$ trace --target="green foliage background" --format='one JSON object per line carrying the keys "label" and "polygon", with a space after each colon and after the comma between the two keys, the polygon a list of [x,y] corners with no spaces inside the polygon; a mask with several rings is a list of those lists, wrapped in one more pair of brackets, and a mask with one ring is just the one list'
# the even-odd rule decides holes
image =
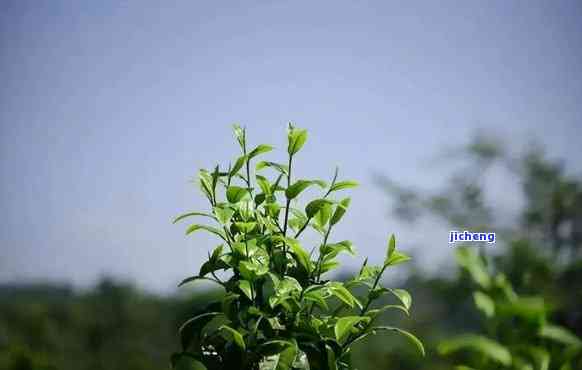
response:
{"label": "green foliage background", "polygon": [[[442,192],[430,193],[415,191],[386,177],[378,177],[378,183],[394,201],[394,210],[399,217],[414,222],[418,216],[438,217],[459,229],[465,227],[472,230],[496,230],[499,238],[495,254],[487,256],[488,266],[496,272],[503,273],[519,295],[540,297],[546,306],[545,319],[552,323],[567,328],[578,337],[582,336],[582,262],[580,258],[582,241],[582,185],[578,178],[570,176],[560,164],[549,160],[537,149],[516,158],[509,156],[495,141],[477,137],[459,156],[474,166],[483,166],[473,172],[480,174],[469,181],[453,175]],[[90,291],[76,292],[67,287],[47,285],[0,285],[0,369],[13,370],[42,369],[130,369],[141,370],[169,368],[168,355],[180,346],[176,332],[181,323],[201,311],[206,304],[220,296],[220,290],[184,292],[179,296],[159,297],[139,291],[127,284],[105,279]],[[415,268],[401,285],[413,294],[412,320],[390,317],[390,324],[409,329],[422,339],[427,350],[427,358],[419,357],[404,339],[384,336],[368,338],[355,346],[352,359],[357,369],[450,369],[456,364],[474,362],[479,355],[470,352],[443,356],[437,350],[439,345],[458,334],[469,333],[495,338],[489,330],[487,318],[476,308],[474,300],[475,284],[467,272],[460,268],[451,276],[427,276]],[[521,185],[526,201],[516,224],[498,224],[498,211],[487,206],[483,199],[484,184],[480,180],[494,164],[506,165]],[[571,369],[582,369],[579,357],[571,363]],[[483,365],[482,369],[503,368],[497,365]],[[505,324],[504,330],[512,330],[512,324]]]}

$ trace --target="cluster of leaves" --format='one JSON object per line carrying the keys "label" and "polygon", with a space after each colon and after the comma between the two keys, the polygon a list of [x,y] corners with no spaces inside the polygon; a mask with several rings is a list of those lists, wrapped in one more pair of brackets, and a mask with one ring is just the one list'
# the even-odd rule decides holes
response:
{"label": "cluster of leaves", "polygon": [[492,274],[487,270],[486,260],[472,249],[460,248],[457,252],[458,263],[474,282],[478,288],[474,291],[473,298],[477,309],[483,314],[488,335],[463,334],[441,342],[438,349],[441,354],[455,356],[467,365],[457,366],[459,370],[475,368],[515,369],[524,370],[547,370],[552,369],[569,370],[577,367],[574,363],[582,364],[582,340],[565,328],[551,323],[548,319],[549,308],[540,296],[520,296],[516,294],[508,280],[503,273]]}
{"label": "cluster of leaves", "polygon": [[[273,149],[270,145],[259,145],[249,151],[245,129],[235,125],[234,132],[242,153],[226,171],[217,166],[212,171],[200,170],[199,177],[200,188],[210,203],[211,213],[190,212],[176,218],[175,222],[195,216],[207,217],[215,222],[216,226],[194,224],[188,227],[186,235],[202,229],[217,236],[223,241],[208,257],[197,275],[185,279],[180,285],[201,279],[212,281],[224,287],[225,295],[220,301],[210,304],[205,312],[186,321],[180,328],[182,351],[172,356],[172,366],[177,369],[241,369],[280,370],[295,369],[330,370],[350,368],[350,349],[355,342],[380,331],[388,331],[402,334],[424,354],[422,343],[412,334],[399,328],[374,325],[375,319],[386,310],[395,309],[408,313],[411,305],[411,295],[404,290],[380,287],[380,282],[385,269],[410,260],[408,256],[397,250],[394,236],[390,237],[384,264],[372,267],[365,260],[358,275],[345,283],[325,280],[324,274],[338,267],[337,255],[341,253],[356,254],[350,241],[331,242],[331,230],[344,217],[351,198],[332,199],[339,191],[357,186],[355,181],[338,181],[337,169],[330,184],[320,180],[292,179],[293,159],[306,142],[307,131],[288,125],[288,162],[284,164],[260,160],[254,166],[255,175],[251,176],[251,160]],[[298,239],[310,227],[321,235],[321,243],[308,252]],[[298,208],[298,196],[311,186],[323,188],[322,195],[308,202],[303,209]],[[392,294],[398,303],[377,308],[372,304],[384,294]],[[269,168],[276,176],[271,180],[260,173]],[[363,288],[363,297],[356,297],[352,291],[357,287]]]}

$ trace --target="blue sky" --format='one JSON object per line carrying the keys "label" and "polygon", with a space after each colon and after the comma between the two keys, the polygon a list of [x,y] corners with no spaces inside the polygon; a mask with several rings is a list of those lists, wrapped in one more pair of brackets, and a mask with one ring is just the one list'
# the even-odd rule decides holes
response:
{"label": "blue sky", "polygon": [[[363,185],[353,193],[352,209],[338,230],[337,239],[352,239],[362,255],[380,259],[388,232],[397,232],[401,247],[410,250],[421,264],[436,267],[450,260],[446,229],[436,224],[413,228],[399,224],[387,214],[388,201],[371,179],[374,171],[430,189],[443,182],[445,170],[430,160],[445,147],[463,144],[478,127],[494,131],[509,141],[523,144],[533,137],[545,144],[551,157],[564,158],[578,172],[582,145],[582,5],[579,1],[361,2],[326,1],[216,2],[113,2],[7,1],[0,11],[0,203],[3,215],[0,225],[0,281],[33,280],[71,281],[83,288],[105,273],[130,280],[147,289],[169,293],[181,277],[197,271],[201,259],[216,242],[202,235],[183,237],[183,227],[169,224],[172,217],[182,211],[206,207],[200,194],[189,182],[199,168],[227,162],[237,154],[230,130],[235,121],[247,126],[251,143],[270,143],[282,150],[271,155],[274,160],[284,156],[286,121],[309,129],[309,141],[297,160],[298,174],[305,178],[330,176],[338,164],[344,177],[358,180]],[[506,191],[503,175],[491,180],[499,191],[490,196],[498,203],[518,204],[518,197]]]}

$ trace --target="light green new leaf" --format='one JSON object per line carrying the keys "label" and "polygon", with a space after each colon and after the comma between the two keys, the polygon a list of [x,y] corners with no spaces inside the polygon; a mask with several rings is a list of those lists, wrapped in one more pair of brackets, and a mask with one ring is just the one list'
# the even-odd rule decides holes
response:
{"label": "light green new leaf", "polygon": [[486,294],[480,291],[473,292],[473,297],[476,307],[481,311],[488,317],[492,317],[495,313],[495,304],[493,300]]}
{"label": "light green new leaf", "polygon": [[347,305],[353,309],[354,304],[361,306],[360,302],[355,298],[349,290],[344,287],[341,283],[337,282],[329,283],[329,286],[331,293]]}
{"label": "light green new leaf", "polygon": [[219,222],[224,225],[227,225],[230,221],[235,212],[234,210],[227,206],[218,206],[214,207],[214,212]]}
{"label": "light green new leaf", "polygon": [[423,345],[421,341],[415,336],[411,333],[405,330],[399,328],[387,326],[380,326],[378,327],[374,327],[372,330],[374,331],[383,330],[396,332],[405,336],[419,351],[422,355],[423,356],[425,356],[425,350]]}
{"label": "light green new leaf", "polygon": [[236,330],[227,325],[222,325],[218,330],[222,332],[223,333],[223,337],[228,340],[233,340],[242,350],[246,349],[245,343],[242,334]]}
{"label": "light green new leaf", "polygon": [[235,226],[236,226],[238,230],[245,234],[249,233],[254,230],[257,225],[257,223],[255,222],[235,222]]}
{"label": "light green new leaf", "polygon": [[407,255],[403,253],[398,251],[394,251],[390,257],[385,261],[385,266],[393,266],[410,260],[411,258]]}
{"label": "light green new leaf", "polygon": [[234,165],[230,171],[229,176],[231,177],[235,176],[238,172],[243,166],[247,159],[247,156],[243,155],[237,159]]}
{"label": "light green new leaf", "polygon": [[546,324],[540,329],[539,334],[540,337],[551,339],[569,346],[580,347],[582,346],[582,340],[574,334],[565,328],[557,325]]}
{"label": "light green new leaf", "polygon": [[412,298],[411,296],[406,290],[402,289],[391,289],[389,288],[388,290],[397,297],[407,310],[409,310],[411,306],[412,302]]}
{"label": "light green new leaf", "polygon": [[335,225],[339,222],[346,212],[349,205],[351,201],[352,200],[348,197],[340,201],[335,210],[335,211],[332,216],[330,221],[331,225]]}
{"label": "light green new leaf", "polygon": [[310,257],[308,252],[300,245],[298,241],[290,238],[285,238],[284,241],[291,249],[292,253],[296,256],[298,262],[309,274],[312,269]]}
{"label": "light green new leaf", "polygon": [[251,151],[248,155],[249,160],[261,154],[271,151],[273,148],[273,147],[269,145],[268,145],[263,144],[259,145]]}
{"label": "light green new leaf", "polygon": [[323,229],[327,224],[330,219],[332,210],[332,208],[331,204],[324,204],[316,214],[315,213],[314,219],[317,226],[321,229]]}
{"label": "light green new leaf", "polygon": [[231,203],[236,203],[238,202],[250,194],[248,194],[248,189],[246,188],[241,187],[237,186],[229,186],[226,193],[227,200]]}
{"label": "light green new leaf", "polygon": [[355,181],[343,181],[335,183],[330,189],[330,192],[338,191],[340,190],[357,187],[359,184]]}
{"label": "light green new leaf", "polygon": [[495,341],[483,336],[470,334],[463,335],[441,342],[438,348],[439,353],[445,355],[456,352],[460,350],[472,350],[480,353],[501,364],[508,366],[511,364],[511,354],[507,348]]}
{"label": "light green new leaf", "polygon": [[207,213],[201,212],[190,212],[181,215],[175,218],[173,221],[174,224],[185,218],[193,216],[202,216],[211,218],[215,220],[217,219],[212,215]]}
{"label": "light green new leaf", "polygon": [[388,245],[387,254],[385,261],[385,265],[390,258],[394,252],[396,248],[396,242],[395,235],[393,234],[391,234]]}
{"label": "light green new leaf", "polygon": [[298,180],[286,189],[285,194],[288,199],[294,199],[302,192],[310,186],[317,185],[323,188],[327,185],[319,180],[312,181],[314,180]]}
{"label": "light green new leaf", "polygon": [[301,149],[305,143],[307,139],[307,130],[303,129],[298,129],[291,127],[288,134],[288,151],[289,155],[293,155],[297,153]]}
{"label": "light green new leaf", "polygon": [[240,127],[240,125],[234,123],[233,127],[234,133],[237,140],[242,149],[246,146],[246,131],[245,129]]}
{"label": "light green new leaf", "polygon": [[213,227],[202,225],[196,224],[192,224],[186,231],[186,235],[188,235],[198,230],[204,230],[212,233],[220,237],[224,240],[226,240],[226,237],[223,231],[219,229]]}
{"label": "light green new leaf", "polygon": [[341,343],[350,335],[354,326],[360,322],[364,321],[368,321],[369,319],[368,317],[354,316],[348,316],[339,318],[337,321],[334,328],[335,337],[338,342]]}
{"label": "light green new leaf", "polygon": [[256,175],[256,180],[263,193],[267,195],[271,195],[271,187],[269,182],[265,177],[260,175]]}
{"label": "light green new leaf", "polygon": [[267,167],[268,167],[272,168],[285,175],[289,174],[288,173],[288,166],[286,165],[281,164],[273,162],[263,161],[261,161],[256,164],[255,170],[256,168],[256,171],[259,171]]}

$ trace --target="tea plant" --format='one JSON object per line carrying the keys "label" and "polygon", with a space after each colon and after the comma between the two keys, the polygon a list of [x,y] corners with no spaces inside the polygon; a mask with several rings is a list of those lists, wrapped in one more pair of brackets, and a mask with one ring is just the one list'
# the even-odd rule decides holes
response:
{"label": "tea plant", "polygon": [[[549,308],[542,298],[537,296],[523,297],[515,293],[511,285],[503,274],[490,275],[484,260],[472,249],[462,248],[457,251],[457,259],[460,266],[467,272],[478,287],[473,296],[475,305],[485,318],[487,336],[472,334],[465,334],[443,341],[439,347],[439,352],[444,355],[456,356],[464,363],[477,369],[507,369],[540,370],[557,369],[564,370],[579,369],[582,365],[582,341],[567,329],[550,323],[547,316]],[[460,370],[472,368],[463,365],[456,368]]]}
{"label": "tea plant", "polygon": [[[210,204],[210,213],[190,212],[176,218],[175,222],[199,216],[214,222],[214,226],[193,224],[187,228],[186,235],[202,230],[214,234],[222,242],[209,255],[197,274],[182,281],[180,286],[203,278],[224,287],[225,293],[221,301],[210,304],[205,312],[186,321],[179,329],[182,351],[171,356],[174,369],[229,369],[274,370],[302,369],[323,370],[350,369],[350,349],[357,341],[383,330],[403,335],[424,354],[423,345],[413,334],[396,327],[375,325],[376,319],[385,311],[394,309],[409,313],[412,298],[406,290],[381,287],[380,282],[385,269],[410,260],[407,255],[397,250],[394,236],[390,237],[384,262],[378,266],[368,265],[366,259],[356,277],[344,283],[325,279],[325,274],[338,266],[337,256],[341,253],[356,254],[350,240],[332,241],[331,231],[343,218],[350,204],[350,198],[333,199],[340,191],[358,186],[355,181],[339,181],[337,168],[330,184],[320,180],[294,179],[294,158],[307,141],[307,131],[288,125],[288,162],[284,164],[259,160],[253,167],[252,160],[272,150],[271,146],[262,144],[249,149],[245,129],[235,125],[234,132],[242,153],[227,169],[217,166],[211,171],[199,170],[199,185]],[[321,235],[321,242],[308,252],[298,240],[309,227]],[[309,187],[323,188],[321,196],[308,202],[303,209],[298,208],[298,197]],[[385,294],[392,294],[398,303],[374,308],[374,302]],[[351,290],[359,286],[366,293],[357,298]],[[261,173],[266,170],[273,170],[276,176],[271,180]]]}

